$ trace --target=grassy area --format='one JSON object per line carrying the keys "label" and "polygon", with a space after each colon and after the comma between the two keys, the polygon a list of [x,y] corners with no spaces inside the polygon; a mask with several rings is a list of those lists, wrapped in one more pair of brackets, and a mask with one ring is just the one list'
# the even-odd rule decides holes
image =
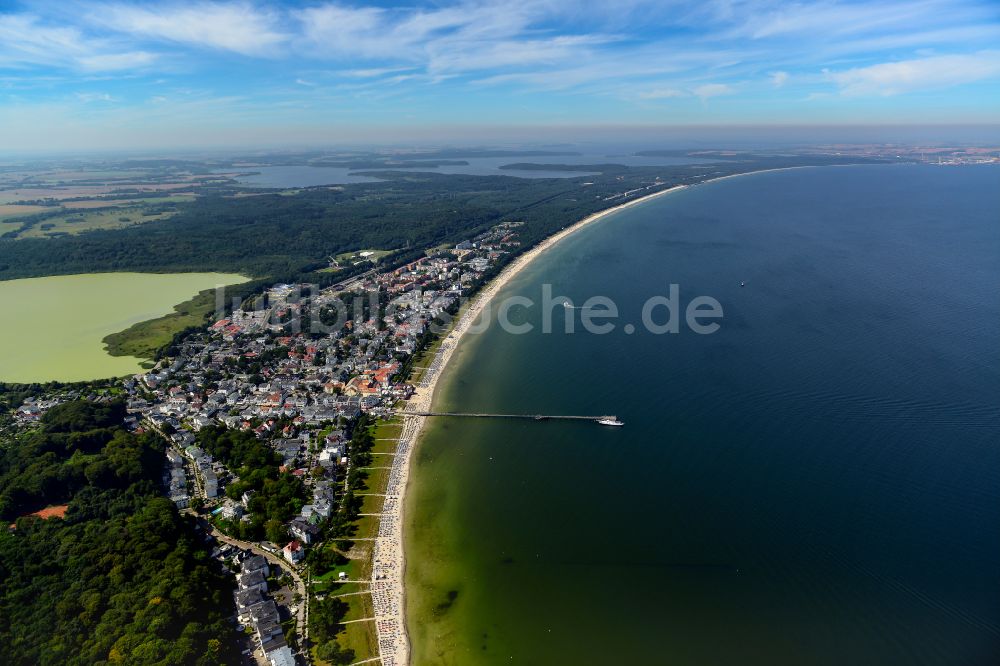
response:
{"label": "grassy area", "polygon": [[203,326],[215,309],[216,289],[209,289],[198,293],[194,298],[174,306],[175,312],[159,318],[137,323],[125,330],[105,337],[103,341],[107,346],[108,353],[113,356],[131,356],[150,359],[154,358],[157,351],[171,342],[175,334],[190,326]]}
{"label": "grassy area", "polygon": [[383,458],[387,458],[387,456],[373,456],[372,466],[365,470],[367,477],[364,484],[364,488],[360,492],[382,493],[387,486],[390,469],[378,469],[378,467],[387,467],[391,465],[391,461],[387,462],[379,459]]}
{"label": "grassy area", "polygon": [[426,251],[427,256],[433,256],[436,254],[446,251],[452,250],[454,245],[449,243],[446,243],[430,248]]}
{"label": "grassy area", "polygon": [[379,654],[375,628],[373,622],[362,622],[345,625],[345,630],[338,640],[344,648],[354,649],[355,659],[359,661],[375,657]]}
{"label": "grassy area", "polygon": [[[370,249],[343,253],[335,257],[340,267],[329,266],[316,271],[322,273],[338,273],[356,262],[367,261],[376,262],[386,255],[390,254],[393,250],[382,250]],[[363,253],[372,253],[365,256],[361,256]]]}
{"label": "grassy area", "polygon": [[403,429],[403,424],[400,417],[395,417],[389,421],[379,421],[374,427],[372,435],[376,441],[383,439],[398,439]]}
{"label": "grassy area", "polygon": [[[368,593],[370,586],[366,579],[356,577],[364,575],[360,570],[355,571],[355,566],[347,565],[339,566],[334,570],[320,577],[313,577],[311,589],[315,594],[325,594],[335,597],[343,595],[353,595],[360,592]],[[365,582],[356,582],[340,583],[337,578],[340,571],[345,571],[349,577],[353,576],[355,580],[362,580]]]}
{"label": "grassy area", "polygon": [[23,227],[22,223],[15,218],[11,219],[0,219],[0,235],[6,234],[6,233],[19,230]]}
{"label": "grassy area", "polygon": [[[347,574],[348,579],[355,580],[359,580],[358,576],[362,575],[360,570],[361,566],[355,561],[351,560],[342,565],[338,565],[334,567],[320,576],[314,576],[312,579],[316,588],[321,583],[329,586],[338,582],[340,573],[343,572]],[[350,584],[343,584],[344,587],[350,586],[364,589],[364,585]],[[353,589],[351,590],[338,591],[334,593],[357,591]]]}
{"label": "grassy area", "polygon": [[426,373],[426,369],[433,360],[439,349],[445,336],[439,336],[423,351],[414,356],[413,369],[408,380],[410,384],[418,384],[423,378]]}
{"label": "grassy area", "polygon": [[345,621],[356,620],[374,616],[374,609],[370,595],[357,595],[343,598],[347,602],[349,609],[343,618]]}
{"label": "grassy area", "polygon": [[106,199],[98,198],[81,201],[66,202],[62,203],[63,207],[70,210],[83,209],[88,209],[112,207],[123,207],[169,203],[185,203],[193,201],[197,198],[193,195],[169,195],[152,197],[125,199]]}
{"label": "grassy area", "polygon": [[[376,261],[391,253],[391,250],[367,249],[354,252],[348,252],[337,255],[336,259],[340,262],[345,262],[350,263],[363,260]],[[362,257],[363,253],[367,256]]]}
{"label": "grassy area", "polygon": [[[377,635],[374,621],[365,621],[363,622],[352,622],[343,625],[343,630],[337,634],[337,641],[342,648],[354,650],[354,661],[361,661],[378,656]],[[348,609],[344,617],[344,621],[358,620],[373,617],[374,611],[370,595],[357,595],[342,598],[347,603]]]}
{"label": "grassy area", "polygon": [[[337,566],[320,577],[312,577],[313,588],[322,588],[326,591],[320,591],[319,594],[326,594],[332,597],[352,596],[361,593],[367,594],[370,589],[370,582],[366,576],[367,572],[363,568],[360,560],[351,560],[346,564]],[[346,573],[351,582],[340,582],[338,578],[340,572]]]}
{"label": "grassy area", "polygon": [[47,219],[34,225],[18,234],[17,239],[36,238],[45,238],[62,235],[73,235],[95,230],[119,229],[155,221],[163,220],[175,215],[176,211],[168,211],[150,214],[142,207],[130,207],[126,208],[114,208],[70,211]]}

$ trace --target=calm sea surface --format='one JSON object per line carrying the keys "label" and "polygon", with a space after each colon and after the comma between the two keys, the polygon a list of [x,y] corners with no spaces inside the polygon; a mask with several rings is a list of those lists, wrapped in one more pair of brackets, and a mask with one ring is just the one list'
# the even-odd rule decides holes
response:
{"label": "calm sea surface", "polygon": [[707,163],[711,160],[687,157],[649,157],[626,154],[601,152],[584,154],[555,156],[524,156],[448,158],[468,162],[464,165],[443,165],[435,167],[405,168],[401,166],[389,166],[379,169],[352,169],[337,167],[299,165],[295,166],[261,166],[219,170],[225,173],[244,172],[252,175],[239,176],[236,180],[242,184],[257,187],[303,187],[340,184],[375,182],[379,179],[368,176],[365,172],[393,170],[412,172],[428,172],[444,174],[501,175],[523,178],[567,178],[594,175],[589,172],[558,170],[522,170],[500,169],[501,166],[517,163],[559,164],[621,164],[631,166],[662,166]]}
{"label": "calm sea surface", "polygon": [[[415,454],[407,512],[409,626],[417,664],[921,665],[1000,664],[1000,169],[896,166],[805,169],[734,178],[689,189],[616,214],[558,244],[510,284],[505,293],[540,300],[542,282],[578,304],[598,293],[614,299],[622,316],[611,334],[561,333],[563,317],[580,311],[555,310],[556,334],[540,333],[541,307],[513,310],[512,319],[537,325],[533,333],[513,336],[495,327],[463,344],[438,393],[437,407],[465,411],[619,415],[627,425],[618,430],[589,423],[437,419]],[[624,333],[651,295],[666,294],[670,283],[679,284],[682,306],[700,294],[719,299],[726,315],[715,335]]]}

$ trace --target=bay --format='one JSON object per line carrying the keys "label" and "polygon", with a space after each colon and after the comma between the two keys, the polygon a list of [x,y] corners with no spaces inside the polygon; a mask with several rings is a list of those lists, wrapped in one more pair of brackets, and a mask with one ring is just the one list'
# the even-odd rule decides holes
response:
{"label": "bay", "polygon": [[[556,333],[543,334],[541,308],[516,308],[510,318],[537,326],[529,335],[509,335],[496,326],[464,340],[438,388],[435,407],[441,410],[619,415],[625,428],[603,428],[592,423],[438,419],[430,425],[414,456],[405,520],[408,625],[416,664],[988,664],[1000,654],[1000,414],[1000,200],[1000,172],[990,167],[867,166],[780,171],[716,181],[621,211],[559,243],[516,277],[499,296],[522,295],[540,302],[542,283],[579,304],[594,294],[609,296],[622,313],[614,333],[561,333],[562,317],[579,311],[555,310]],[[678,284],[683,305],[699,294],[717,298],[725,312],[717,334],[653,335],[639,325],[639,311],[650,296],[668,293],[670,283]]]}

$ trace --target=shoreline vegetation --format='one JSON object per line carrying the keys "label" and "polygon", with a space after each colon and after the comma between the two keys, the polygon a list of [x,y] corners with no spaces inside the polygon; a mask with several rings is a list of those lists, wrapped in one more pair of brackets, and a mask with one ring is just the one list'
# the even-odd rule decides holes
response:
{"label": "shoreline vegetation", "polygon": [[[213,273],[139,273],[122,271],[106,273],[97,272],[0,281],[0,293],[14,323],[0,333],[5,351],[0,357],[0,383],[12,385],[97,381],[136,374],[169,349],[173,341],[187,332],[203,328],[214,311],[216,286],[226,284],[228,291],[241,291],[252,284],[244,275]],[[24,330],[31,332],[31,345],[24,345]]]}
{"label": "shoreline vegetation", "polygon": [[506,285],[538,257],[567,237],[621,210],[694,186],[734,177],[806,167],[794,166],[744,172],[708,179],[699,183],[676,185],[591,214],[551,235],[517,257],[475,295],[473,300],[457,318],[448,333],[442,336],[440,344],[414,393],[400,414],[404,417],[404,425],[395,453],[373,555],[372,588],[387,593],[388,606],[397,608],[396,621],[376,624],[383,666],[404,666],[410,664],[412,648],[407,627],[405,574],[406,566],[404,523],[404,508],[412,453],[418,445],[428,417],[418,416],[411,413],[432,411],[436,387],[466,332],[482,315],[485,308]]}
{"label": "shoreline vegetation", "polygon": [[[181,337],[189,330],[203,328],[216,311],[216,293],[219,286],[200,291],[191,298],[173,306],[173,311],[160,317],[136,323],[123,330],[107,335],[102,341],[106,352],[112,357],[129,356],[146,360],[151,364],[176,338]],[[243,281],[223,285],[231,298],[235,288],[255,283],[251,278],[243,276]]]}

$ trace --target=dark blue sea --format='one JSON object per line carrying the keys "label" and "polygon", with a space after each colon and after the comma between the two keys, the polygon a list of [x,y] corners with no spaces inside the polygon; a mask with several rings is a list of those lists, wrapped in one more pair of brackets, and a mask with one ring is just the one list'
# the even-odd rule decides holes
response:
{"label": "dark blue sea", "polygon": [[[518,276],[504,292],[541,302],[543,283],[578,305],[596,294],[612,299],[620,313],[615,330],[603,336],[580,331],[580,310],[554,310],[555,332],[543,334],[541,306],[513,308],[510,319],[536,326],[531,334],[513,335],[496,326],[465,341],[439,388],[437,407],[450,410],[554,414],[616,414],[626,425],[615,429],[586,422],[437,419],[415,453],[406,519],[409,624],[416,664],[627,664],[816,666],[1000,664],[1000,168],[897,165],[813,168],[757,174],[704,184],[619,212],[561,242]],[[724,311],[716,334],[652,334],[641,325],[640,312],[649,297],[667,294],[676,283],[682,308],[699,295],[716,299]],[[576,316],[576,333],[562,332],[565,316]]]}

